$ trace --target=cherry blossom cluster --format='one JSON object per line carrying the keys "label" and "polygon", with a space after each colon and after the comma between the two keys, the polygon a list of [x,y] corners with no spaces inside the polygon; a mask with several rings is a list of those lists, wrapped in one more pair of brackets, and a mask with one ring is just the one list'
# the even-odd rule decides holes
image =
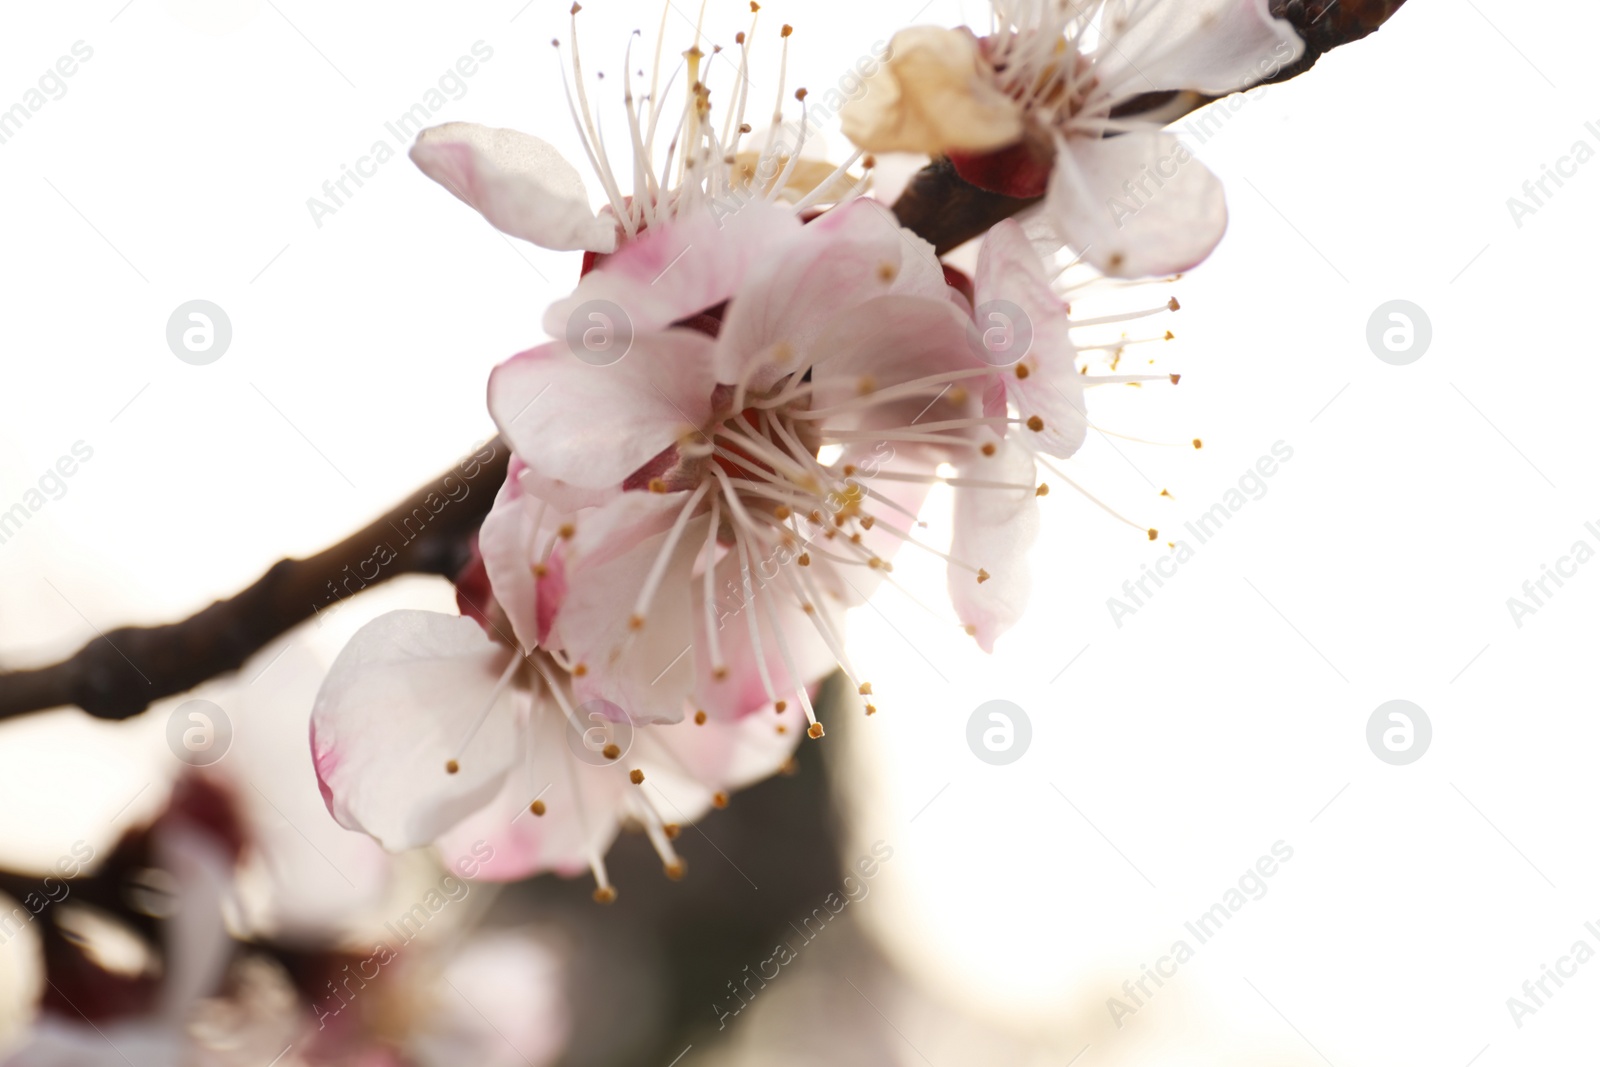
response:
{"label": "cherry blossom cluster", "polygon": [[[621,825],[643,827],[672,878],[685,871],[672,842],[682,825],[789,763],[801,735],[824,736],[813,699],[822,680],[841,671],[875,712],[873,683],[851,663],[844,616],[890,582],[898,552],[932,552],[946,563],[953,619],[986,651],[1022,614],[1031,583],[1026,563],[1047,483],[1086,440],[1088,387],[1153,377],[1088,371],[1072,333],[1166,310],[1176,302],[1108,319],[1074,321],[1052,263],[1064,246],[1108,275],[1167,275],[1205,258],[1226,219],[1216,180],[1159,129],[1148,94],[1228,91],[1261,79],[1261,60],[1300,42],[1259,0],[1141,0],[1073,5],[1061,0],[997,0],[990,31],[908,29],[843,119],[859,150],[836,167],[818,160],[799,126],[756,129],[749,121],[753,30],[737,35],[737,60],[693,46],[683,55],[684,99],[670,98],[658,55],[648,80],[628,56],[621,87],[628,159],[615,165],[589,100],[574,33],[568,101],[606,205],[596,213],[581,174],[550,145],[528,134],[455,122],[423,132],[410,153],[417,166],[502,231],[550,249],[585,252],[581,280],[543,316],[550,340],[503,362],[489,380],[488,409],[515,458],[458,588],[462,616],[396,611],[363,627],[336,661],[314,707],[311,746],[333,816],[395,850],[437,843],[449,857],[491,841],[490,879],[592,870],[600,901],[616,898],[603,857]],[[915,151],[948,158],[970,185],[1040,204],[987,230],[970,276],[951,267],[871,193],[874,152]],[[932,543],[921,515],[931,495],[952,502],[948,543]],[[737,62],[726,111],[713,114],[710,75]],[[1151,171],[1160,182],[1133,206],[1126,190]]]}

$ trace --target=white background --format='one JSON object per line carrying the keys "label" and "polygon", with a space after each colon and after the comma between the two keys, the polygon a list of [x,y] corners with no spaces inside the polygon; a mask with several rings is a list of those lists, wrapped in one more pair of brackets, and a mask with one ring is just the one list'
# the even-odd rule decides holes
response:
{"label": "white background", "polygon": [[[1592,240],[1599,218],[1600,161],[1587,165],[1519,228],[1505,202],[1581,139],[1600,150],[1593,44],[1600,16],[1582,5],[1418,0],[1381,32],[1249,101],[1197,152],[1229,189],[1232,229],[1213,259],[1171,288],[1184,303],[1159,367],[1184,372],[1180,388],[1092,395],[1102,427],[1205,449],[1092,440],[1071,463],[1073,477],[1168,540],[1282,440],[1295,458],[1137,614],[1114,624],[1105,601],[1165,552],[1059,486],[1047,500],[1032,614],[990,657],[891,590],[857,618],[854,639],[881,698],[860,750],[858,835],[896,845],[868,919],[935,996],[985,1014],[1082,1063],[1500,1064],[1571,1061],[1592,1052],[1600,961],[1589,964],[1519,1029],[1505,1001],[1600,921],[1593,657],[1600,564],[1590,564],[1518,628],[1505,603],[1600,520],[1593,440]],[[172,620],[242,587],[279,556],[311,553],[356,528],[490,434],[483,385],[494,363],[541,340],[539,313],[576,278],[577,260],[504,239],[397,156],[318,228],[305,203],[358,157],[480,39],[495,53],[438,116],[535,131],[577,157],[548,40],[568,36],[561,2],[339,4],[102,0],[0,10],[0,108],[9,107],[79,39],[95,54],[1,151],[0,510],[82,439],[95,456],[0,554],[0,655],[8,665],[47,661],[114,625]],[[0,801],[8,859],[45,865],[77,838],[141,817],[160,791],[135,792],[172,763],[159,739],[167,705],[129,727],[89,726],[67,712],[0,729]],[[792,21],[791,86],[821,87],[907,22],[960,23],[958,3],[771,1],[763,32]],[[1122,1031],[1104,1004],[1281,839],[1295,857]],[[186,366],[165,345],[167,316],[195,297],[221,304],[233,322],[232,348],[213,366]],[[1395,697],[1417,702],[1433,720],[1432,748],[1413,766],[1388,767],[1366,748],[1367,717]],[[990,768],[966,749],[967,715],[996,697],[1025,708],[1035,736],[1023,760]],[[1409,367],[1379,362],[1365,342],[1369,315],[1392,298],[1418,303],[1432,320],[1432,348]],[[581,27],[589,67],[618,73],[627,30],[655,32],[659,8],[595,0]],[[306,638],[326,658],[361,620],[394,603],[448,604],[443,585],[414,580],[349,607]],[[943,572],[904,556],[896,577],[938,604]],[[905,1062],[938,1061],[938,1034],[903,1018]],[[730,46],[745,5],[712,3],[710,37]],[[690,43],[690,18],[668,10],[669,55]],[[615,78],[597,102],[615,130],[622,118]],[[777,89],[771,64],[752,72],[763,98]],[[308,708],[278,712],[297,731]]]}

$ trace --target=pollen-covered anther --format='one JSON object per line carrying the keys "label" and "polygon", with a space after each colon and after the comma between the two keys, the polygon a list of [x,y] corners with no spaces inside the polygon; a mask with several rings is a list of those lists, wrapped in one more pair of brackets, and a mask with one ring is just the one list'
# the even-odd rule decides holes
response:
{"label": "pollen-covered anther", "polygon": [[1147,531],[1149,541],[1154,541],[1158,539],[1159,533],[1157,529],[1152,528]]}
{"label": "pollen-covered anther", "polygon": [[1014,370],[1015,375],[1019,380],[1028,378],[1031,372],[1028,366],[1024,363],[1019,362],[1015,365]]}
{"label": "pollen-covered anther", "polygon": [[595,889],[592,895],[593,899],[596,903],[608,905],[615,902],[618,894],[615,888],[611,886],[603,886]]}
{"label": "pollen-covered anther", "polygon": [[451,759],[446,762],[445,768],[448,774],[453,775],[457,774],[461,767],[456,759]]}
{"label": "pollen-covered anther", "polygon": [[863,530],[871,530],[876,521],[875,517],[869,515],[863,517],[859,522]]}
{"label": "pollen-covered anther", "polygon": [[808,601],[802,604],[802,609],[805,614],[810,615],[816,615],[816,610],[815,605]]}
{"label": "pollen-covered anther", "polygon": [[786,38],[790,37],[793,33],[793,29],[792,25],[786,24],[782,26],[781,37]]}
{"label": "pollen-covered anther", "polygon": [[1175,334],[1171,330],[1165,331],[1163,340],[1167,341],[1171,341],[1175,339]]}
{"label": "pollen-covered anther", "polygon": [[580,662],[573,667],[572,671],[572,675],[579,678],[584,677],[588,674],[588,669],[585,663]]}
{"label": "pollen-covered anther", "polygon": [[[881,558],[875,557],[871,557],[867,562],[869,569],[877,570],[881,568],[884,562]],[[855,535],[851,540],[858,540],[860,535]]]}
{"label": "pollen-covered anther", "polygon": [[1046,497],[1049,493],[1049,486],[1045,483],[1041,483],[1035,490],[1037,497]]}
{"label": "pollen-covered anther", "polygon": [[783,505],[778,505],[773,512],[773,516],[780,521],[788,520],[792,513],[790,508]]}
{"label": "pollen-covered anther", "polygon": [[865,714],[869,716],[876,714],[877,710],[874,704],[869,703],[865,705]]}
{"label": "pollen-covered anther", "polygon": [[1192,443],[1194,449],[1198,450],[1203,447],[1203,441],[1199,438],[1195,438]]}
{"label": "pollen-covered anther", "polygon": [[534,815],[542,817],[547,812],[547,807],[544,801],[537,799],[530,803],[529,811]]}
{"label": "pollen-covered anther", "polygon": [[602,755],[608,760],[613,761],[619,758],[621,754],[620,747],[614,743],[609,743],[602,750]]}
{"label": "pollen-covered anther", "polygon": [[976,580],[980,585],[990,579],[991,575],[984,569],[980,568],[978,571]]}
{"label": "pollen-covered anther", "polygon": [[969,636],[976,636],[977,628],[974,624],[966,624],[963,628],[965,633]]}
{"label": "pollen-covered anther", "polygon": [[662,828],[664,834],[668,840],[676,840],[679,836],[681,832],[681,828],[679,824],[673,823],[665,823]]}
{"label": "pollen-covered anther", "polygon": [[667,878],[674,881],[682,881],[686,874],[686,865],[682,859],[675,859],[675,860],[665,863],[663,869]]}
{"label": "pollen-covered anther", "polygon": [[570,523],[560,525],[557,531],[558,536],[564,540],[570,540],[576,533],[574,525]]}
{"label": "pollen-covered anther", "polygon": [[729,798],[727,793],[719,790],[713,793],[711,800],[712,806],[719,810],[726,809],[729,803]]}
{"label": "pollen-covered anther", "polygon": [[1170,311],[1175,312],[1179,311],[1181,306],[1176,297],[1173,297],[1169,299],[1167,306]]}
{"label": "pollen-covered anther", "polygon": [[645,776],[642,770],[637,768],[629,771],[629,777],[631,782],[636,785],[641,785],[644,781]]}
{"label": "pollen-covered anther", "polygon": [[781,699],[774,702],[774,712],[780,714],[787,710],[788,705],[786,700],[781,700]]}
{"label": "pollen-covered anther", "polygon": [[880,281],[886,284],[893,282],[898,275],[898,265],[887,262],[883,262],[878,266],[877,275]]}
{"label": "pollen-covered anther", "polygon": [[548,575],[548,567],[542,563],[534,563],[531,568],[531,572],[536,579],[542,579]]}
{"label": "pollen-covered anther", "polygon": [[796,90],[795,97],[796,100],[802,102],[808,97],[808,90],[803,87]]}
{"label": "pollen-covered anther", "polygon": [[642,630],[645,624],[645,620],[643,616],[636,614],[632,614],[629,620],[629,629],[635,631]]}
{"label": "pollen-covered anther", "polygon": [[801,553],[797,558],[796,562],[803,567],[811,566],[811,559],[808,553]]}
{"label": "pollen-covered anther", "polygon": [[703,710],[697,710],[694,716],[694,721],[696,725],[704,725],[708,718],[707,713]]}
{"label": "pollen-covered anther", "polygon": [[1026,424],[1029,429],[1034,432],[1041,432],[1045,429],[1045,424],[1042,418],[1036,414],[1028,418]]}
{"label": "pollen-covered anther", "polygon": [[862,682],[858,687],[858,694],[864,696],[872,694],[873,690],[872,684],[869,682]]}
{"label": "pollen-covered anther", "polygon": [[1181,378],[1181,375],[1177,373],[1173,373],[1168,376],[1173,385],[1178,385]]}
{"label": "pollen-covered anther", "polygon": [[807,732],[808,736],[813,740],[820,739],[825,735],[825,731],[820,721],[812,723]]}
{"label": "pollen-covered anther", "polygon": [[995,455],[997,451],[997,446],[992,442],[987,442],[981,446],[980,450],[984,456],[991,457]]}
{"label": "pollen-covered anther", "polygon": [[725,665],[714,667],[712,673],[713,679],[720,682],[726,680],[729,676],[729,668]]}
{"label": "pollen-covered anther", "polygon": [[648,488],[650,492],[658,494],[664,494],[668,492],[668,487],[666,482],[659,478],[651,478],[648,484]]}
{"label": "pollen-covered anther", "polygon": [[1159,495],[1166,498],[1171,499],[1173,495],[1165,488],[1161,490]]}

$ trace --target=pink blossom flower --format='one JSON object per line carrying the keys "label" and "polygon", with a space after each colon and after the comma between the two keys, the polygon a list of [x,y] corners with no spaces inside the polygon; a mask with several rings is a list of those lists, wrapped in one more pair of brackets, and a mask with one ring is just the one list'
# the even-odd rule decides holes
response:
{"label": "pink blossom flower", "polygon": [[1220,183],[1174,135],[1161,131],[1164,104],[1186,92],[1194,103],[1256,84],[1300,57],[1304,45],[1287,21],[1270,16],[1267,0],[1104,0],[1080,5],[1063,0],[993,0],[994,26],[982,39],[967,31],[917,27],[895,36],[886,66],[869,83],[869,92],[843,112],[846,132],[858,145],[872,151],[909,150],[948,155],[960,176],[981,188],[1018,198],[1044,197],[1041,209],[1061,241],[1106,274],[1120,276],[1160,275],[1187,269],[1205,258],[1221,238],[1228,217]]}

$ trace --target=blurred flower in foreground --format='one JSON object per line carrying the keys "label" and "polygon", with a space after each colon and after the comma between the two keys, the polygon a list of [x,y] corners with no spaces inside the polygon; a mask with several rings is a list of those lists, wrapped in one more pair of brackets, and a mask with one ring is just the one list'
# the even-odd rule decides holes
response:
{"label": "blurred flower in foreground", "polygon": [[967,29],[911,28],[894,36],[885,68],[868,81],[868,93],[843,111],[846,135],[869,151],[912,151],[948,156],[962,178],[982,189],[1017,198],[1045,197],[1042,210],[1060,240],[1108,276],[1160,275],[1188,269],[1210,254],[1225,230],[1228,215],[1220,183],[1172,134],[1161,132],[1163,108],[1179,90],[1214,96],[1253,86],[1299,58],[1305,46],[1287,21],[1270,16],[1267,0],[1105,0],[1083,4],[1061,0],[993,0],[994,27],[981,39]]}

